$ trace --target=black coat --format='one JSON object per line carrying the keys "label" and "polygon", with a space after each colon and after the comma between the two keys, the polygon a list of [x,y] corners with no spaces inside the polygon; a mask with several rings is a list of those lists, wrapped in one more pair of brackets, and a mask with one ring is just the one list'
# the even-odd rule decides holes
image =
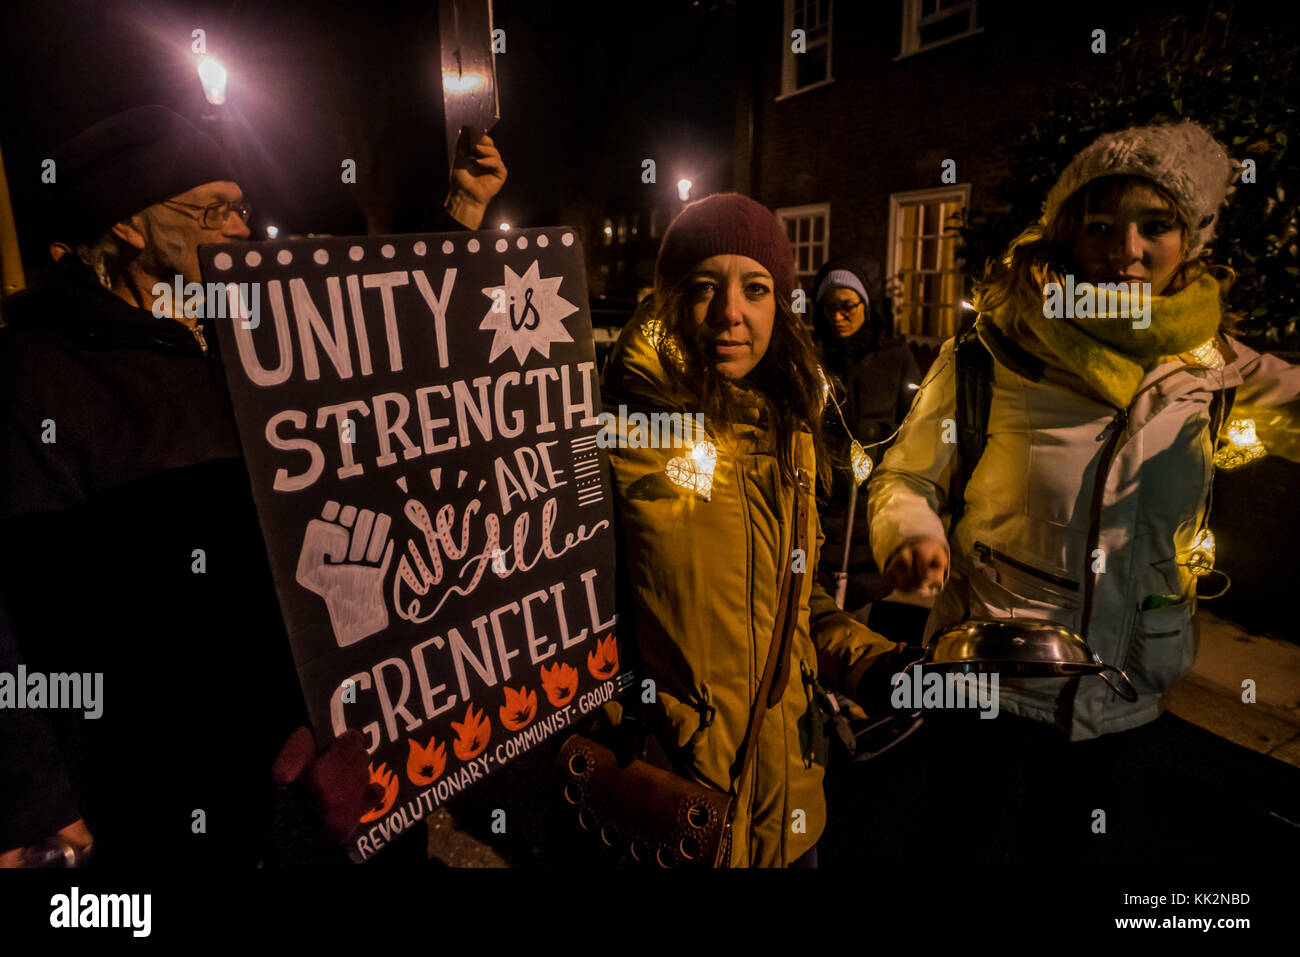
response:
{"label": "black coat", "polygon": [[[921,376],[909,346],[902,340],[891,336],[887,318],[869,302],[867,319],[859,330],[845,340],[836,335],[817,301],[814,305],[813,330],[845,421],[830,404],[825,422],[828,447],[835,460],[834,482],[819,510],[826,539],[819,564],[824,586],[835,595],[833,574],[842,567],[850,490],[852,483],[849,450],[852,437],[866,446],[890,438],[908,412]],[[854,512],[852,541],[849,558],[849,582],[845,605],[850,611],[885,596],[890,590],[876,566],[870,547],[864,484],[860,489]],[[852,259],[828,260],[814,280],[813,293],[831,269],[848,269],[858,276],[865,288],[870,288],[865,269]],[[866,449],[874,464],[878,464],[889,444]]]}
{"label": "black coat", "polygon": [[[8,300],[0,352],[0,520],[0,588],[29,672],[103,672],[103,716],[94,721],[69,712],[43,712],[56,730],[79,808],[94,836],[102,863],[254,863],[261,857],[271,804],[270,765],[285,737],[306,718],[219,364],[181,323],[134,308],[100,286],[86,269],[66,255],[40,285]],[[46,802],[66,817],[67,796],[37,790],[14,793],[12,782],[0,808],[31,841],[71,820],[51,821]],[[6,765],[31,768],[11,780],[58,782],[47,743],[33,738],[29,746],[3,756]],[[204,811],[207,833],[193,833],[197,810]],[[206,571],[197,574],[195,550],[202,550]]]}

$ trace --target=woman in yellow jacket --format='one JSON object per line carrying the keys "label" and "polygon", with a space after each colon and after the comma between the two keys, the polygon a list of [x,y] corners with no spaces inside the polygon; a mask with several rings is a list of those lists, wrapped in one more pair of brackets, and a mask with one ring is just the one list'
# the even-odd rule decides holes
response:
{"label": "woman in yellow jacket", "polygon": [[[814,578],[821,537],[814,504],[815,473],[827,465],[820,430],[824,385],[809,336],[790,308],[795,279],[792,253],[779,223],[766,208],[738,194],[721,194],[689,205],[666,231],[657,264],[655,292],[622,333],[606,368],[603,395],[607,413],[701,415],[716,457],[694,456],[684,448],[647,447],[636,427],[621,426],[610,457],[616,492],[622,591],[621,617],[638,658],[641,676],[656,683],[646,759],[724,791],[740,761],[750,714],[769,653],[785,567],[804,567],[785,693],[761,724],[756,756],[738,787],[731,862],[734,867],[815,864],[813,849],[826,823],[822,784],[826,751],[817,693],[820,680],[853,694],[872,663],[895,646],[840,611]],[[795,495],[805,496],[809,520],[806,555],[797,550],[790,518]]]}

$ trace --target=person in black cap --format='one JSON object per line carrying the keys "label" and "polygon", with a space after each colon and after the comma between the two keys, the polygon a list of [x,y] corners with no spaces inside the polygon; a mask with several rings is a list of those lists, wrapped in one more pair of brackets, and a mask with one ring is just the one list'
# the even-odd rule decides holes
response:
{"label": "person in black cap", "polygon": [[[880,460],[888,445],[873,445],[890,437],[906,415],[922,376],[905,341],[893,337],[889,322],[871,302],[867,270],[863,264],[851,258],[835,258],[822,265],[812,286],[814,305],[813,334],[822,351],[824,365],[843,415],[842,421],[833,403],[828,405],[827,438],[836,466],[829,502],[821,511],[826,541],[822,550],[820,574],[827,589],[835,594],[835,575],[843,565],[849,492],[852,476],[849,447],[854,438],[864,445],[874,464]],[[851,612],[884,597],[892,590],[875,564],[871,554],[865,495],[861,489],[853,515],[845,606]]]}
{"label": "person in black cap", "polygon": [[[350,731],[317,756],[284,630],[222,374],[199,319],[155,315],[154,283],[199,282],[196,247],[248,238],[248,206],[221,147],[183,118],[160,106],[130,110],[93,126],[54,152],[57,174],[52,237],[60,254],[39,284],[6,300],[0,354],[0,587],[12,629],[0,629],[0,658],[33,673],[103,676],[101,713],[1,709],[0,866],[23,862],[23,848],[62,843],[76,857],[93,841],[95,865],[310,863],[343,859],[342,844],[375,798],[360,733]],[[486,136],[472,151],[462,146],[441,228],[476,228],[506,169]]]}

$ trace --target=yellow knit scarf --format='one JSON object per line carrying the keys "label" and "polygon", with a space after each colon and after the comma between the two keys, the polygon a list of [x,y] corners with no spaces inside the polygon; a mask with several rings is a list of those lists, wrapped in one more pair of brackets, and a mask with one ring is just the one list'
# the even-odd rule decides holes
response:
{"label": "yellow knit scarf", "polygon": [[1134,318],[1127,314],[1103,314],[1088,318],[1045,318],[1041,310],[1035,315],[1026,315],[1005,304],[990,315],[997,328],[1032,353],[1076,377],[1101,398],[1120,408],[1128,408],[1145,375],[1164,358],[1189,351],[1215,337],[1221,321],[1220,288],[1217,280],[1206,272],[1178,293],[1150,298],[1150,325],[1145,328],[1134,328]]}

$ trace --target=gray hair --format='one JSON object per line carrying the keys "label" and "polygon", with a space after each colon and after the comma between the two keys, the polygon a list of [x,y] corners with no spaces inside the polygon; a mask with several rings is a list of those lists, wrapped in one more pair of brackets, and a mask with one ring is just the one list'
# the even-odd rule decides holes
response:
{"label": "gray hair", "polygon": [[92,244],[78,244],[73,247],[74,254],[94,273],[101,285],[111,290],[116,280],[125,277],[127,264],[132,260],[135,250],[114,234],[111,229]]}

